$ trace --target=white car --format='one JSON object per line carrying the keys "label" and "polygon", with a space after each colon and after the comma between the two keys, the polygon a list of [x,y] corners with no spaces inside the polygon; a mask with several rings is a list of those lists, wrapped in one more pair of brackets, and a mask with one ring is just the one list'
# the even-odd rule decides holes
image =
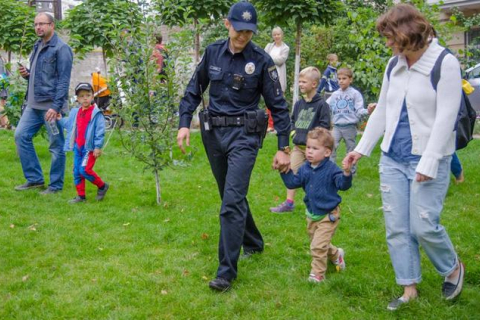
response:
{"label": "white car", "polygon": [[471,104],[477,113],[477,119],[480,115],[480,63],[470,68],[465,71],[465,78],[474,88],[475,89],[473,93],[471,93],[468,97]]}

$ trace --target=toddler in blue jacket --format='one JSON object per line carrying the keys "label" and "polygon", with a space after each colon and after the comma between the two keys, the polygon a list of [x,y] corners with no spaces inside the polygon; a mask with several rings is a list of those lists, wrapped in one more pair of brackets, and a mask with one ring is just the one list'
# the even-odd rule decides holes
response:
{"label": "toddler in blue jacket", "polygon": [[308,132],[306,147],[306,162],[301,166],[296,175],[291,171],[281,175],[286,187],[290,189],[302,187],[305,192],[304,202],[306,206],[307,228],[311,241],[310,249],[312,258],[311,271],[308,280],[317,283],[324,281],[327,267],[328,259],[337,267],[337,271],[345,269],[344,250],[336,247],[331,242],[339,223],[340,215],[339,205],[342,198],[337,194],[339,190],[348,190],[352,184],[351,165],[345,165],[343,171],[334,163],[328,160],[334,146],[334,139],[327,129],[318,127]]}
{"label": "toddler in blue jacket", "polygon": [[327,59],[329,64],[324,72],[320,83],[318,87],[317,91],[320,95],[324,90],[324,99],[327,100],[332,94],[334,92],[339,89],[339,85],[337,77],[337,67],[339,63],[338,60],[338,55],[331,53],[327,55]]}
{"label": "toddler in blue jacket", "polygon": [[60,120],[61,125],[67,130],[64,151],[74,151],[74,163],[73,172],[77,195],[74,199],[70,200],[69,203],[77,203],[86,201],[85,186],[85,179],[89,181],[98,187],[97,196],[98,201],[103,200],[109,187],[93,170],[96,160],[101,156],[105,133],[105,120],[103,114],[97,106],[92,103],[94,92],[93,87],[88,83],[79,83],[75,89],[75,93],[80,106],[71,110],[68,118],[64,118]]}

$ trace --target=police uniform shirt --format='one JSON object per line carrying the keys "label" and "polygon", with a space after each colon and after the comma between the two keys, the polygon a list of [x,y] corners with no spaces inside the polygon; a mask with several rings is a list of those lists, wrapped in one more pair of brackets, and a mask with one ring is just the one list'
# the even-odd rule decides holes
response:
{"label": "police uniform shirt", "polygon": [[229,48],[229,39],[219,41],[207,47],[203,57],[187,87],[179,108],[180,120],[179,127],[190,127],[193,113],[201,101],[201,91],[205,91],[210,83],[208,112],[213,116],[241,116],[247,111],[257,110],[261,94],[263,96],[267,107],[271,110],[277,132],[279,148],[288,146],[290,123],[288,106],[283,96],[275,64],[268,54],[250,41],[242,52],[233,54]]}

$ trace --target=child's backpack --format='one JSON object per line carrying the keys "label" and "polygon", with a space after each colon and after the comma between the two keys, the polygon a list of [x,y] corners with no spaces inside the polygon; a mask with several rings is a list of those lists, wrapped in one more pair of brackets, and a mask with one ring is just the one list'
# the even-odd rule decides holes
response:
{"label": "child's backpack", "polygon": [[[465,148],[469,142],[473,139],[473,134],[476,117],[476,113],[471,104],[466,93],[462,90],[462,94],[461,103],[455,127],[456,135],[456,148],[457,150]],[[446,55],[451,53],[448,49],[444,49],[437,59],[433,68],[430,74],[431,79],[431,83],[435,91],[437,90],[437,86],[440,79],[442,61]],[[387,78],[390,79],[391,72],[398,62],[398,56],[395,56],[387,67]]]}

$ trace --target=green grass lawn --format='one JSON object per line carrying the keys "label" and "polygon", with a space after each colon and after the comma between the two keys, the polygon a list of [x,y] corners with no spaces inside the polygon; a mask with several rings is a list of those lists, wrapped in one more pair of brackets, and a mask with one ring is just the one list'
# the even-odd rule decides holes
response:
{"label": "green grass lawn", "polygon": [[[75,196],[71,172],[72,154],[68,154],[65,188],[61,194],[42,196],[36,191],[15,192],[13,187],[24,182],[20,164],[15,151],[13,133],[2,130],[0,137],[0,319],[480,319],[480,208],[479,140],[473,141],[468,148],[459,152],[465,171],[466,183],[450,186],[442,219],[466,268],[465,289],[458,301],[450,303],[441,299],[442,280],[422,251],[423,281],[419,286],[420,299],[396,312],[386,311],[387,303],[403,291],[396,285],[386,245],[377,166],[379,151],[361,161],[352,189],[343,194],[342,219],[333,243],[345,249],[347,268],[343,273],[336,273],[333,267],[329,267],[326,283],[317,285],[306,282],[310,267],[309,246],[301,191],[297,195],[297,206],[293,214],[275,215],[267,210],[284,199],[285,189],[278,174],[269,168],[276,147],[276,137],[269,135],[259,155],[250,186],[249,199],[254,216],[266,242],[265,253],[239,262],[239,276],[230,292],[223,294],[212,292],[208,287],[208,281],[214,277],[217,266],[218,214],[220,203],[218,192],[198,135],[194,133],[192,143],[197,151],[189,166],[170,168],[162,172],[163,204],[156,206],[154,176],[128,155],[114,135],[95,169],[103,179],[112,185],[104,202],[94,202],[95,188],[90,184],[86,185],[90,201],[84,204],[68,205],[67,201]],[[37,138],[36,144],[43,167],[47,171],[50,159],[45,140]],[[339,153],[340,160],[344,153],[343,148]]]}

